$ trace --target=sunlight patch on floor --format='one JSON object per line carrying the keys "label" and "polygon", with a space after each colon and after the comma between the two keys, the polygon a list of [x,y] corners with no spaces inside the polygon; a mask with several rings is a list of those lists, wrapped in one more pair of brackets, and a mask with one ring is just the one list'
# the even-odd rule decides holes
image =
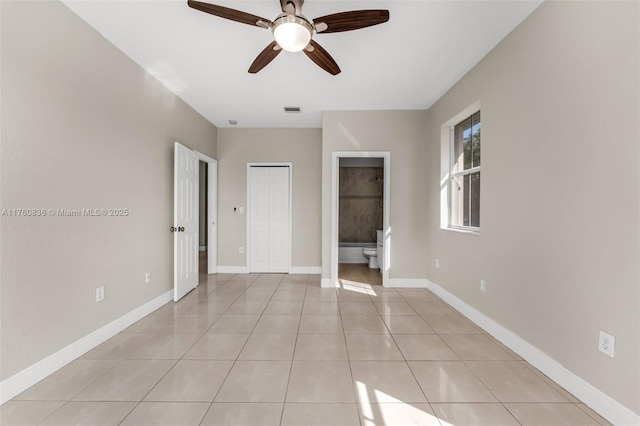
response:
{"label": "sunlight patch on floor", "polygon": [[377,296],[371,285],[367,283],[360,283],[360,282],[343,279],[339,279],[340,288],[346,290],[368,295]]}
{"label": "sunlight patch on floor", "polygon": [[[400,425],[457,426],[437,418],[432,412],[428,412],[421,409],[417,406],[399,400],[377,389],[369,390],[364,382],[356,381],[356,390],[360,404],[361,414],[364,426],[389,426]],[[378,403],[375,401],[386,401],[383,403]],[[370,396],[375,400],[372,402]]]}

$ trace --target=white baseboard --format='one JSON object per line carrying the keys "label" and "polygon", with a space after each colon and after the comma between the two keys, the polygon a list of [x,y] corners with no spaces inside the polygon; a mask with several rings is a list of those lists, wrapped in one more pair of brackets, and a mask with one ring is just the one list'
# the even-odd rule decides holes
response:
{"label": "white baseboard", "polygon": [[424,279],[405,279],[389,278],[385,284],[385,287],[392,288],[428,288],[428,280]]}
{"label": "white baseboard", "polygon": [[[322,267],[320,266],[292,266],[289,273],[294,274],[320,274]],[[249,268],[246,266],[217,266],[217,273],[249,274]]]}
{"label": "white baseboard", "polygon": [[249,270],[247,266],[218,266],[217,269],[217,273],[239,274],[248,274]]}
{"label": "white baseboard", "polygon": [[291,266],[290,269],[290,274],[321,274],[322,270],[322,266]]}
{"label": "white baseboard", "polygon": [[97,346],[173,299],[173,290],[170,290],[141,306],[78,340],[53,354],[10,377],[0,383],[0,404],[3,404],[22,392]]}
{"label": "white baseboard", "polygon": [[632,425],[640,425],[640,416],[567,369],[554,359],[519,336],[433,282],[426,280],[428,288],[468,318],[553,380],[602,416],[615,425],[627,426]]}
{"label": "white baseboard", "polygon": [[207,251],[207,246],[199,246],[199,250],[200,252],[204,252]]}

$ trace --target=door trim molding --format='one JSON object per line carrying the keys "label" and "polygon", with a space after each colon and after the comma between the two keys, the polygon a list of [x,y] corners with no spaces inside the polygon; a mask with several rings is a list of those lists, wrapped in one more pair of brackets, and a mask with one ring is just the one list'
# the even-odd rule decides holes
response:
{"label": "door trim molding", "polygon": [[250,173],[251,167],[287,167],[289,170],[289,214],[288,229],[289,239],[287,259],[288,259],[287,273],[291,273],[292,257],[292,224],[293,220],[292,209],[293,190],[292,186],[293,180],[293,162],[247,162],[247,171],[246,178],[247,182],[246,193],[246,238],[245,255],[246,269],[249,274],[251,272],[250,251],[251,244],[250,235],[250,212],[251,184]]}
{"label": "door trim molding", "polygon": [[[217,223],[214,229],[211,225],[214,221],[217,222],[217,173],[218,165],[217,160],[206,155],[194,149],[195,154],[199,159],[207,164],[207,228],[208,232],[207,239],[207,245],[205,249],[209,248],[207,255],[208,270],[207,271],[208,274],[214,274],[218,272],[217,259]],[[216,208],[213,208],[215,203]]]}

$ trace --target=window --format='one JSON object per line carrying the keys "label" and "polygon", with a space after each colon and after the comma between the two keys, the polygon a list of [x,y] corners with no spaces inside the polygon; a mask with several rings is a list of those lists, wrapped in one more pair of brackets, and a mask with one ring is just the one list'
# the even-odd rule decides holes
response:
{"label": "window", "polygon": [[480,183],[481,141],[481,128],[480,111],[477,111],[453,126],[451,138],[450,185],[449,227],[453,228],[479,231],[480,223]]}

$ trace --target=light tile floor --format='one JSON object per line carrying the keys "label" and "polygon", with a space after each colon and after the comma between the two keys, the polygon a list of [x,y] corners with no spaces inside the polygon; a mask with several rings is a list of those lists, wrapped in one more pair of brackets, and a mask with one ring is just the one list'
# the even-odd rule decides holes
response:
{"label": "light tile floor", "polygon": [[366,283],[366,271],[346,268],[341,289],[321,289],[319,275],[202,275],[199,287],[179,302],[166,305],[0,407],[1,425],[157,425],[324,425],[402,426],[409,425],[607,425],[605,420],[427,290],[415,289],[388,289]]}
{"label": "light tile floor", "polygon": [[373,285],[382,285],[382,277],[379,269],[374,269],[368,268],[368,264],[348,264],[340,263],[338,266],[338,275],[340,279],[342,279],[360,283],[367,283]]}

